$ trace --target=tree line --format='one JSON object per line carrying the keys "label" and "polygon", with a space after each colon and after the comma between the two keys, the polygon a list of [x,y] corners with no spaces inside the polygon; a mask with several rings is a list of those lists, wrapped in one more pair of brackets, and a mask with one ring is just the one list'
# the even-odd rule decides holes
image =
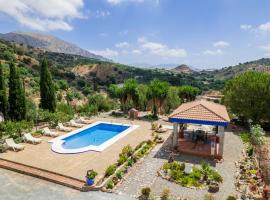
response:
{"label": "tree line", "polygon": [[122,111],[126,112],[132,108],[136,108],[140,110],[145,111],[149,109],[152,111],[152,115],[156,118],[159,113],[169,113],[183,102],[195,100],[196,96],[200,94],[200,90],[195,87],[186,85],[177,87],[175,86],[171,86],[168,82],[155,79],[151,81],[148,85],[143,84],[139,84],[136,79],[127,79],[122,86],[116,85],[110,85],[108,92],[111,98],[115,98],[119,99],[120,103],[120,107]]}

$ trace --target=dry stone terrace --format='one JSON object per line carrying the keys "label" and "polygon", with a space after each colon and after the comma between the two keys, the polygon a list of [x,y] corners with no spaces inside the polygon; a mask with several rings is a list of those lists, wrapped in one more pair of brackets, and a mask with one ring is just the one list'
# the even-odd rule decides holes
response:
{"label": "dry stone terrace", "polygon": [[57,173],[83,180],[85,179],[86,170],[93,169],[98,172],[99,176],[97,179],[103,175],[107,167],[117,161],[119,153],[120,153],[123,147],[129,144],[134,147],[143,141],[151,138],[151,125],[149,122],[137,121],[131,121],[123,119],[101,118],[94,118],[93,122],[94,121],[102,121],[119,123],[128,124],[132,123],[140,126],[139,127],[114,143],[103,151],[101,152],[97,152],[91,151],[78,154],[60,154],[56,153],[51,150],[51,144],[47,142],[52,138],[42,136],[43,142],[37,145],[25,144],[26,148],[22,151],[18,152],[9,151],[0,155],[0,158],[47,170]]}

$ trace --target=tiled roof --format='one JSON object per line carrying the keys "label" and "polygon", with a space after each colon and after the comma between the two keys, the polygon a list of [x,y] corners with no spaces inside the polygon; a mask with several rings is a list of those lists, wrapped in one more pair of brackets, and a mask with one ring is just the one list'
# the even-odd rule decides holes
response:
{"label": "tiled roof", "polygon": [[175,110],[169,117],[170,118],[186,119],[195,120],[207,121],[220,122],[229,122],[230,120],[225,106],[219,104],[204,100],[198,100],[200,101],[195,101],[187,103],[184,103]]}

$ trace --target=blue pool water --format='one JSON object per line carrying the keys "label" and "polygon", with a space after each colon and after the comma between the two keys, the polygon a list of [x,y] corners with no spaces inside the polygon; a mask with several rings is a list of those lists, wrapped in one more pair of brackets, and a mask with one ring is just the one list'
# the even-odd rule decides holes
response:
{"label": "blue pool water", "polygon": [[86,147],[91,145],[96,146],[98,146],[117,135],[129,128],[129,126],[112,124],[101,123],[87,129],[63,139],[61,139],[65,141],[62,145],[63,148],[68,149],[76,149]]}

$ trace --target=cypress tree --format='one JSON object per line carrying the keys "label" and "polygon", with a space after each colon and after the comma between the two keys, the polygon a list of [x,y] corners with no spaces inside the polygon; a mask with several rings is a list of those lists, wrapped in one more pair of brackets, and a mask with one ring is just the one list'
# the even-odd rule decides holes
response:
{"label": "cypress tree", "polygon": [[5,81],[3,70],[3,67],[0,62],[0,111],[4,116],[5,120],[8,116],[7,115],[8,108],[8,104],[6,92]]}
{"label": "cypress tree", "polygon": [[40,103],[40,107],[43,109],[50,110],[48,111],[55,112],[56,108],[56,103],[55,88],[53,82],[52,77],[48,68],[48,64],[46,59],[45,58],[42,62],[41,66],[40,79],[40,96],[41,98]]}
{"label": "cypress tree", "polygon": [[15,65],[13,64],[15,63],[10,63],[10,67],[9,84],[9,99],[8,97],[9,105],[9,118],[12,120],[20,121],[25,119],[26,115],[26,107],[25,92],[22,83],[20,79]]}

